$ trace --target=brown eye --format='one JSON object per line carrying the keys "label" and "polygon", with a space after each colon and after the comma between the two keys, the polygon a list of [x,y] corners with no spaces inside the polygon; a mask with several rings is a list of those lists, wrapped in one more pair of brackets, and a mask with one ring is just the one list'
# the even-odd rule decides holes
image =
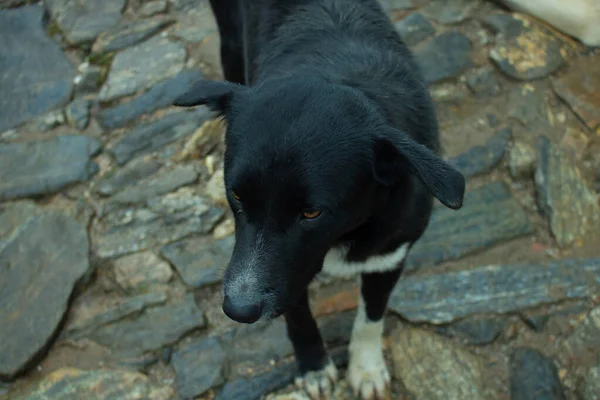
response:
{"label": "brown eye", "polygon": [[240,201],[240,198],[238,194],[234,191],[232,191],[232,194],[234,198],[238,201]]}
{"label": "brown eye", "polygon": [[309,219],[313,219],[318,217],[321,213],[321,211],[317,210],[310,210],[306,211],[302,214],[304,218]]}

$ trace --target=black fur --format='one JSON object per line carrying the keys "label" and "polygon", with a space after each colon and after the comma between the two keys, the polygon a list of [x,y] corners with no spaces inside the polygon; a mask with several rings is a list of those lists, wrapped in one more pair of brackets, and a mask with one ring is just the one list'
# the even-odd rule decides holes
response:
{"label": "black fur", "polygon": [[[302,372],[321,368],[326,360],[326,353],[308,305],[306,286],[321,269],[325,255],[333,246],[349,246],[348,261],[363,261],[371,256],[391,252],[404,243],[414,243],[427,227],[434,196],[453,210],[461,207],[465,186],[463,175],[441,160],[436,118],[426,85],[410,53],[376,0],[211,0],[212,7],[220,27],[225,78],[230,82],[200,82],[174,104],[188,107],[204,104],[227,119],[225,165],[225,183],[228,200],[236,218],[236,244],[223,280],[223,288],[227,301],[224,311],[239,322],[253,322],[260,317],[273,318],[285,312],[289,332]],[[369,319],[377,320],[383,316],[388,297],[401,273],[402,264],[385,273],[363,274],[362,291]],[[320,210],[321,215],[313,219],[303,218],[303,211]]]}

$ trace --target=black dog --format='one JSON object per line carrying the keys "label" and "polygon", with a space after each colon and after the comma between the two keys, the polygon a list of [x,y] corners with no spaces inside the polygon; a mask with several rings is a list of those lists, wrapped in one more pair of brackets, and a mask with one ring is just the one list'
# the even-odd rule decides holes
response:
{"label": "black dog", "polygon": [[322,270],[335,274],[362,274],[361,301],[351,337],[348,381],[364,399],[383,395],[390,380],[382,353],[383,316],[390,294],[401,273],[407,252],[426,229],[435,197],[452,210],[461,208],[465,187],[464,177],[439,157],[438,128],[434,108],[421,75],[409,51],[376,0],[210,0],[221,35],[221,54],[226,82],[201,81],[173,103],[182,107],[206,105],[226,119],[225,185],[229,203],[235,215],[236,244],[223,280],[224,313],[236,321],[247,323],[284,314],[300,372],[299,381],[312,397],[326,396],[338,374],[328,356],[308,305],[307,285]]}

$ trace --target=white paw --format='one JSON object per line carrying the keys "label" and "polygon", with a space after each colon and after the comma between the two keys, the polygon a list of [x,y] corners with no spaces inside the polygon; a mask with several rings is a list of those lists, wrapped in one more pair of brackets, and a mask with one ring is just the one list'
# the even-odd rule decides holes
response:
{"label": "white paw", "polygon": [[304,389],[313,400],[322,400],[331,398],[334,389],[334,385],[338,378],[338,372],[336,367],[331,360],[321,371],[311,371],[300,377],[296,377],[295,383],[298,387]]}
{"label": "white paw", "polygon": [[371,351],[362,351],[352,352],[350,362],[347,373],[347,379],[355,394],[364,400],[381,399],[385,397],[386,391],[391,381],[390,375],[386,366],[382,351],[379,349],[372,348]]}

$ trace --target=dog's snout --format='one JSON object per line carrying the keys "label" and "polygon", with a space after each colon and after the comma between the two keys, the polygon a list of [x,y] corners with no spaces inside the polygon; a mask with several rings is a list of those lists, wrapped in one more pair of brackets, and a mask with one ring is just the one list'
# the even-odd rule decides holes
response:
{"label": "dog's snout", "polygon": [[233,296],[224,295],[223,310],[228,317],[237,322],[250,324],[255,322],[261,318],[263,306],[262,301],[257,301],[245,296]]}

